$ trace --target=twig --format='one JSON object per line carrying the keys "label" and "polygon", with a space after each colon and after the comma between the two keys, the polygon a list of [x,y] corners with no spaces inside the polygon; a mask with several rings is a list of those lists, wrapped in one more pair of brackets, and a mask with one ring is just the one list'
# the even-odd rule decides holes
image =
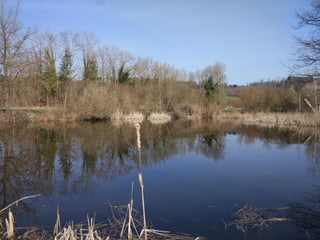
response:
{"label": "twig", "polygon": [[[224,222],[226,227],[228,226],[232,226],[234,225],[237,229],[243,231],[241,232],[245,232],[249,229],[258,228],[264,229],[263,228],[274,222],[281,222],[286,221],[289,219],[282,217],[276,217],[265,214],[262,213],[264,212],[272,210],[270,209],[260,209],[256,207],[253,205],[246,204],[236,212],[235,211],[234,215],[239,218],[229,223]],[[279,208],[275,210],[281,210],[286,209],[288,208]]]}
{"label": "twig", "polygon": [[19,203],[19,202],[27,199],[41,196],[41,194],[37,194],[35,195],[34,195],[23,197],[10,204],[4,208],[0,210],[0,214],[1,213],[5,211],[12,206]]}

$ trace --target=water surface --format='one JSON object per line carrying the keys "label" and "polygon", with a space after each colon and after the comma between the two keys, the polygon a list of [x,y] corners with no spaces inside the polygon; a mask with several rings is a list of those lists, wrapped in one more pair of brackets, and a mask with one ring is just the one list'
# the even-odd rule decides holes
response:
{"label": "water surface", "polygon": [[[148,222],[155,228],[175,232],[181,232],[213,239],[308,239],[307,232],[312,240],[320,233],[319,227],[311,227],[320,223],[320,187],[319,164],[320,150],[318,129],[287,130],[274,128],[264,128],[240,126],[229,123],[205,122],[173,122],[161,125],[153,125],[145,121],[141,126],[142,156],[142,168],[145,190],[146,209]],[[139,169],[135,128],[131,125],[114,126],[110,123],[87,124],[60,126],[8,126],[0,129],[0,192],[0,201],[3,207],[22,197],[40,193],[40,197],[27,200],[12,209],[18,226],[36,226],[50,230],[55,222],[57,207],[59,208],[62,224],[72,221],[76,223],[85,220],[87,216],[95,216],[95,222],[105,222],[112,217],[109,205],[124,205],[130,202],[132,182],[135,208],[141,211],[141,201],[138,177]],[[225,229],[225,223],[233,223],[237,218],[233,213],[248,204],[261,208],[264,214],[289,219],[285,222],[274,222],[269,227],[248,229],[245,233],[230,225]]]}

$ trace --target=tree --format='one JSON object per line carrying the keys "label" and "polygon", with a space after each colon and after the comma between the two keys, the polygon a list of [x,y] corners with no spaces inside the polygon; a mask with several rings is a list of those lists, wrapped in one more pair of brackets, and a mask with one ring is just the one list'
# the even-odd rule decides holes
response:
{"label": "tree", "polygon": [[298,109],[298,95],[295,90],[294,86],[293,85],[286,89],[286,90],[283,94],[281,100],[281,105],[282,111],[288,112],[289,111],[297,111]]}
{"label": "tree", "polygon": [[213,98],[216,91],[217,91],[218,83],[214,83],[213,78],[213,77],[211,74],[208,79],[204,82],[204,90],[205,88],[206,95],[209,101],[211,101]]}
{"label": "tree", "polygon": [[83,33],[77,35],[77,43],[82,55],[83,66],[82,77],[83,81],[88,82],[97,81],[98,79],[98,69],[97,54],[95,48],[98,42],[94,35],[83,32]]}
{"label": "tree", "polygon": [[55,58],[52,52],[48,49],[46,49],[45,52],[45,60],[46,60],[43,74],[42,75],[42,86],[45,93],[46,99],[46,105],[50,104],[49,103],[49,97],[53,98],[56,94],[57,86],[57,78],[55,62]]}
{"label": "tree", "polygon": [[225,73],[225,68],[223,64],[219,63],[214,63],[216,64],[212,66],[208,66],[198,73],[200,80],[202,83],[204,87],[207,99],[211,102],[215,97],[217,101],[218,99],[218,94],[222,85],[225,83],[226,77],[224,71]]}
{"label": "tree", "polygon": [[62,99],[64,103],[64,111],[66,110],[67,96],[67,87],[70,83],[72,79],[73,69],[73,61],[71,52],[69,48],[67,47],[65,50],[64,54],[61,61],[60,66],[58,81],[58,99]]}
{"label": "tree", "polygon": [[65,88],[65,85],[70,82],[72,78],[73,69],[73,61],[71,52],[69,48],[66,48],[60,64],[59,75],[59,86],[60,84],[62,88]]}
{"label": "tree", "polygon": [[38,39],[44,43],[42,51],[43,52],[42,57],[42,69],[39,69],[40,71],[41,80],[42,100],[45,101],[46,105],[50,104],[49,103],[49,99],[52,98],[56,97],[58,81],[57,73],[56,68],[56,47],[57,49],[56,38],[54,34],[48,32],[38,37],[41,39]]}
{"label": "tree", "polygon": [[118,83],[122,83],[120,84],[126,83],[129,79],[129,75],[130,69],[132,69],[133,56],[129,53],[125,51],[123,51],[115,47],[104,47],[104,52],[106,56],[106,62],[104,63],[108,65],[105,68],[108,81],[116,84]]}
{"label": "tree", "polygon": [[311,70],[319,67],[320,59],[320,0],[311,0],[311,10],[304,10],[296,13],[298,20],[297,30],[303,30],[302,36],[295,35],[295,38],[299,47],[297,51],[297,59],[299,63],[297,67],[301,69],[302,67],[306,70],[308,75],[310,74],[319,77],[319,73],[316,71]]}
{"label": "tree", "polygon": [[9,101],[14,99],[14,87],[16,82],[27,63],[23,60],[23,56],[25,53],[25,48],[27,40],[29,39],[33,32],[29,27],[26,31],[23,29],[18,19],[19,12],[20,8],[20,1],[12,1],[0,0],[0,63],[1,87],[5,91],[1,94],[4,95],[4,104],[7,109],[9,106]]}
{"label": "tree", "polygon": [[83,80],[87,82],[93,82],[97,80],[98,78],[98,68],[97,61],[95,55],[91,54],[93,55],[88,55],[84,56],[83,61]]}
{"label": "tree", "polygon": [[124,65],[121,65],[118,72],[118,82],[121,84],[127,84],[129,81],[129,70],[125,70],[124,67]]}
{"label": "tree", "polygon": [[303,30],[303,34],[300,36],[295,36],[297,43],[299,47],[297,51],[297,59],[298,63],[296,67],[305,75],[314,76],[314,90],[315,94],[313,97],[315,100],[315,106],[317,110],[319,110],[318,106],[319,88],[319,83],[317,83],[320,76],[319,68],[320,66],[320,0],[311,0],[311,8],[308,10],[303,10],[297,13],[298,22],[297,29],[299,30]]}
{"label": "tree", "polygon": [[240,90],[239,96],[241,100],[241,104],[243,109],[247,111],[259,111],[260,109],[261,103],[260,105],[261,99],[260,101],[261,96],[260,92],[257,88],[253,87],[245,87]]}

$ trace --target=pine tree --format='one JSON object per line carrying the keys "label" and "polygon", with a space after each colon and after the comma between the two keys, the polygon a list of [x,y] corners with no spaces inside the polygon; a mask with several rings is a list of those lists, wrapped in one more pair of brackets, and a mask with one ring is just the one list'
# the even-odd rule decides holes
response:
{"label": "pine tree", "polygon": [[47,48],[45,51],[45,63],[44,70],[42,74],[42,87],[46,97],[46,105],[50,104],[49,103],[49,98],[53,98],[56,94],[57,86],[57,78],[54,55]]}
{"label": "pine tree", "polygon": [[72,55],[69,49],[70,48],[66,48],[60,65],[59,76],[59,81],[61,84],[65,84],[71,81],[73,70],[72,72],[73,62]]}
{"label": "pine tree", "polygon": [[218,83],[214,83],[213,78],[213,77],[211,74],[207,80],[205,80],[204,84],[204,88],[206,92],[207,99],[210,101],[212,100],[216,91],[217,91]]}
{"label": "pine tree", "polygon": [[68,84],[70,83],[72,79],[73,69],[73,62],[72,55],[69,49],[70,48],[66,48],[60,64],[59,75],[58,99],[62,99],[63,95],[65,99],[66,95],[66,92]]}
{"label": "pine tree", "polygon": [[93,56],[87,55],[83,60],[84,67],[83,72],[83,80],[87,82],[93,82],[97,80],[98,78],[98,68],[97,61],[95,57],[96,56]]}

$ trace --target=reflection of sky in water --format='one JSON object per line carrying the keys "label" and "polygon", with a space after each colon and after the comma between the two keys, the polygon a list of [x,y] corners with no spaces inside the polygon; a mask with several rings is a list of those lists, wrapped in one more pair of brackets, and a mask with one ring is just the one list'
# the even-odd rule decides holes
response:
{"label": "reflection of sky in water", "polygon": [[[232,213],[245,204],[249,203],[264,208],[288,207],[293,202],[304,201],[305,194],[312,191],[313,185],[318,184],[320,177],[318,173],[312,175],[308,170],[310,166],[309,157],[305,153],[305,146],[297,144],[279,144],[279,140],[273,141],[267,141],[261,137],[247,141],[243,134],[218,134],[211,134],[211,138],[204,139],[201,134],[194,135],[190,138],[183,137],[177,137],[172,140],[168,139],[166,144],[162,140],[160,143],[171,147],[173,152],[166,155],[166,160],[151,164],[143,168],[147,216],[156,228],[205,236],[209,238],[218,237],[225,239],[243,238],[243,234],[232,227],[225,231],[222,219],[229,221],[233,219]],[[72,171],[68,180],[64,180],[59,160],[59,155],[56,155],[54,175],[52,179],[53,193],[34,201],[30,201],[30,206],[34,207],[37,212],[36,216],[17,218],[17,224],[31,225],[50,226],[54,224],[57,204],[59,208],[63,225],[67,221],[79,222],[85,220],[87,215],[96,217],[96,222],[106,221],[110,213],[108,206],[109,202],[118,205],[127,204],[130,200],[131,183],[134,182],[134,199],[136,208],[140,210],[140,189],[138,181],[138,169],[136,164],[128,159],[129,155],[122,160],[125,165],[131,167],[117,176],[110,178],[97,173],[83,172],[83,166],[81,147],[79,142],[72,163]],[[289,223],[273,224],[271,229],[262,232],[252,231],[248,234],[247,239],[257,239],[258,234],[263,239],[297,239],[296,229]],[[104,154],[100,153],[96,160],[95,167],[108,171],[108,161],[113,161],[108,152]],[[121,165],[119,158],[116,164]],[[148,153],[148,158],[153,154]]]}

